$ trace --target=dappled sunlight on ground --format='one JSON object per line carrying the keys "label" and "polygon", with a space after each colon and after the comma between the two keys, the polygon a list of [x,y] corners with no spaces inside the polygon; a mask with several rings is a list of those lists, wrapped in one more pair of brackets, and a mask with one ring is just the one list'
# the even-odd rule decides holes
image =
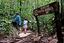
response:
{"label": "dappled sunlight on ground", "polygon": [[31,34],[32,33],[25,33],[23,32],[18,35],[21,37],[25,37]]}

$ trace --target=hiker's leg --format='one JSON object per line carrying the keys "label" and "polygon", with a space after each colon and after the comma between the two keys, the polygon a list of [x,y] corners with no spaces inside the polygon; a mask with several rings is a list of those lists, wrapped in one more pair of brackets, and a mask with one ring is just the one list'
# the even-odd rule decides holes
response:
{"label": "hiker's leg", "polygon": [[13,33],[13,37],[16,37],[17,36],[16,32],[17,30],[16,29],[16,25],[14,21],[12,24],[13,30],[12,28]]}
{"label": "hiker's leg", "polygon": [[27,28],[24,29],[25,35],[27,31]]}
{"label": "hiker's leg", "polygon": [[16,37],[17,35],[17,31],[16,27],[13,27],[13,37]]}
{"label": "hiker's leg", "polygon": [[18,34],[21,33],[21,26],[17,26]]}
{"label": "hiker's leg", "polygon": [[16,27],[17,32],[16,30],[17,37],[19,34],[19,29],[17,25]]}
{"label": "hiker's leg", "polygon": [[21,32],[21,27],[19,25],[18,30],[20,34]]}
{"label": "hiker's leg", "polygon": [[16,23],[14,21],[13,26],[13,36],[16,37],[18,36],[18,28]]}
{"label": "hiker's leg", "polygon": [[20,34],[22,31],[21,26],[20,28]]}

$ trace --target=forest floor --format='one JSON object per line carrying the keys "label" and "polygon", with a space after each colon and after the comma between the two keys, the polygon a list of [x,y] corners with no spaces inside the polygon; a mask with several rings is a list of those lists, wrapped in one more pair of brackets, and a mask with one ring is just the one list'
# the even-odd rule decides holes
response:
{"label": "forest floor", "polygon": [[[26,34],[22,33],[20,34],[20,37],[16,37],[14,38],[14,37],[9,37],[8,39],[7,37],[0,39],[0,43],[57,43],[58,40],[56,39],[56,35],[55,35],[52,37],[52,36],[49,36],[49,37],[45,36],[43,34],[40,36],[37,35],[37,33],[29,31]],[[22,36],[21,34],[23,34]],[[23,35],[25,35],[23,36]],[[26,36],[24,37],[24,36]]]}

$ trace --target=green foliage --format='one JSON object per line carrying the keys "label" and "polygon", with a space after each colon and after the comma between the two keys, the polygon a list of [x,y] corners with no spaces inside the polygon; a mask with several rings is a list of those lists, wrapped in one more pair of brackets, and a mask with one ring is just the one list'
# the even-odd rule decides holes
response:
{"label": "green foliage", "polygon": [[53,32],[53,26],[55,25],[51,25],[54,23],[52,22],[54,19],[54,13],[50,14],[49,14],[42,16],[40,16],[39,19],[41,30],[43,30],[49,33],[52,32]]}
{"label": "green foliage", "polygon": [[[37,23],[36,23],[35,17],[33,16],[33,11],[36,8],[41,6],[43,6],[47,4],[54,2],[55,0],[0,0],[0,23],[3,26],[2,28],[5,29],[5,31],[7,33],[11,32],[11,28],[12,26],[10,25],[12,20],[12,16],[14,16],[16,12],[21,12],[21,17],[23,21],[24,18],[27,18],[28,19],[28,21],[32,21],[29,24],[30,27],[33,27],[34,30],[37,30],[37,25],[36,25]],[[51,21],[53,20],[49,18],[52,18],[53,17],[53,15],[47,15],[47,16],[39,17],[40,22],[42,22],[40,24],[42,28],[42,26],[44,27],[45,26],[46,26],[46,23],[49,31],[52,31],[50,30],[53,27],[51,26],[52,23]],[[21,2],[21,5],[20,5],[20,2]],[[20,8],[21,8],[21,11],[20,11]],[[45,25],[43,26],[43,25]],[[44,22],[44,23],[43,23]]]}

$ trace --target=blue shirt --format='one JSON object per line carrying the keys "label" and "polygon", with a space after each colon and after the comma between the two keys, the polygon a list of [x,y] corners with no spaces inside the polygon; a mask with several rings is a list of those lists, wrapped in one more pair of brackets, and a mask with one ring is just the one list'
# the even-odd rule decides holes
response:
{"label": "blue shirt", "polygon": [[21,25],[21,19],[20,15],[16,15],[14,19],[14,21],[18,24],[16,25]]}

